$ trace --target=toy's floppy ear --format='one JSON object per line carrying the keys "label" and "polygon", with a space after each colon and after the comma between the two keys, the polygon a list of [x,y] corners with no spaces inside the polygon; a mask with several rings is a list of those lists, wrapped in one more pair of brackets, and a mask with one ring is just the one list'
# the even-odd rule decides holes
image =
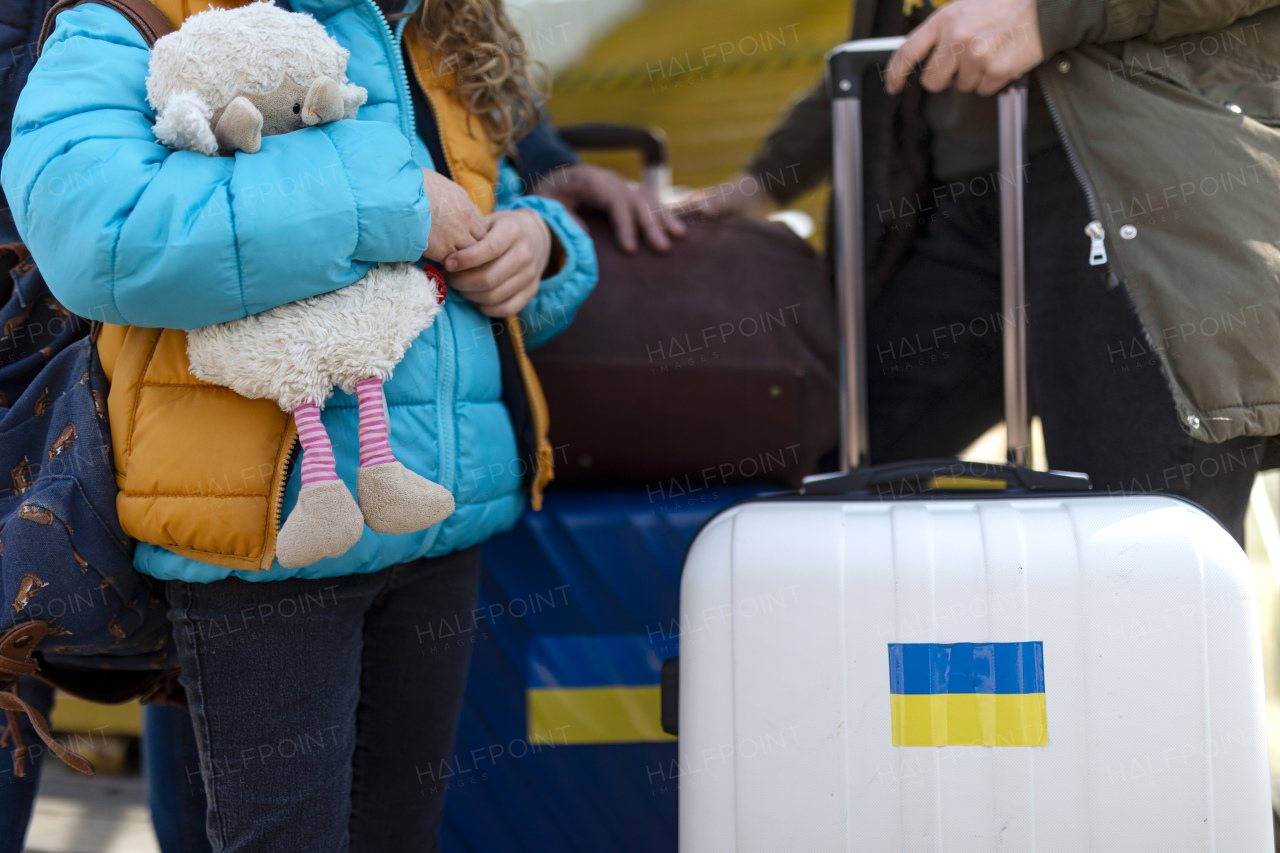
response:
{"label": "toy's floppy ear", "polygon": [[338,83],[331,78],[323,75],[314,80],[307,91],[299,116],[305,125],[310,126],[332,122],[344,118],[345,113],[341,89]]}
{"label": "toy's floppy ear", "polygon": [[363,87],[350,83],[340,84],[343,99],[344,113],[343,118],[350,119],[356,118],[358,109],[367,102],[367,92]]}
{"label": "toy's floppy ear", "polygon": [[239,150],[249,154],[256,154],[260,149],[263,117],[259,110],[249,100],[242,96],[236,96],[223,111],[214,129],[218,145],[222,151],[229,152]]}
{"label": "toy's floppy ear", "polygon": [[202,99],[193,93],[185,91],[173,94],[162,109],[158,111],[153,133],[158,142],[172,149],[193,151],[216,157],[218,153],[218,143],[210,123],[212,112]]}

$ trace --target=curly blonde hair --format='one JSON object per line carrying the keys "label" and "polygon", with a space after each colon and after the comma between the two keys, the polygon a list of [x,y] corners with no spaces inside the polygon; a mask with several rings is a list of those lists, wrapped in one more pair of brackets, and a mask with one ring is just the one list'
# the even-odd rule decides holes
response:
{"label": "curly blonde hair", "polygon": [[508,18],[502,0],[424,0],[414,14],[412,23],[429,42],[439,75],[454,73],[455,82],[450,91],[466,108],[469,115],[479,119],[488,138],[500,151],[536,127],[540,119],[540,106],[545,97],[549,73],[542,63],[528,56],[525,42]]}

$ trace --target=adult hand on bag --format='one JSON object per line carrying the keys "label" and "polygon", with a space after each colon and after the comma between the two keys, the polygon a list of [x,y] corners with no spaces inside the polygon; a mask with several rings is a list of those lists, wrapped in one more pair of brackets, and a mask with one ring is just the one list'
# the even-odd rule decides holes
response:
{"label": "adult hand on bag", "polygon": [[646,243],[655,251],[666,252],[671,246],[669,235],[682,238],[687,231],[685,224],[664,208],[654,193],[645,187],[629,182],[613,171],[589,164],[577,164],[556,169],[540,181],[534,191],[539,195],[559,201],[572,211],[581,207],[605,212],[610,218],[618,244],[628,255],[638,250],[637,229],[643,234]]}
{"label": "adult hand on bag", "polygon": [[909,34],[906,41],[889,60],[885,86],[890,94],[900,93],[908,76],[918,64],[923,64],[921,83],[929,92],[940,92],[954,85],[959,90],[987,96],[995,94],[1007,85],[1043,62],[1045,58],[1039,31],[1036,0],[954,0],[934,12]]}
{"label": "adult hand on bag", "polygon": [[474,245],[484,237],[490,228],[478,208],[462,187],[443,175],[423,168],[424,189],[430,202],[431,216],[431,225],[425,257],[433,261],[440,262],[457,250]]}
{"label": "adult hand on bag", "polygon": [[549,227],[539,214],[529,209],[514,209],[494,213],[484,219],[488,230],[478,242],[471,246],[452,253],[444,261],[444,266],[450,275],[449,286],[476,304],[484,315],[496,318],[503,318],[515,315],[537,294],[540,282],[550,258],[552,239]]}

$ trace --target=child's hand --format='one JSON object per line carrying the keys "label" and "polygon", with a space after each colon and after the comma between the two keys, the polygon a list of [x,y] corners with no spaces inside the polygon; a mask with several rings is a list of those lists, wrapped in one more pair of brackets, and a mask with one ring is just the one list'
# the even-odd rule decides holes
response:
{"label": "child's hand", "polygon": [[540,282],[549,260],[552,246],[550,229],[539,214],[529,209],[514,209],[495,213],[487,217],[488,231],[478,243],[450,255],[443,265],[450,274],[449,285],[474,302],[485,315],[496,318],[514,316],[537,294]]}
{"label": "child's hand", "polygon": [[423,169],[424,188],[429,199],[431,211],[431,226],[428,245],[423,257],[440,263],[455,251],[474,245],[485,236],[489,228],[479,210],[463,188],[439,173]]}

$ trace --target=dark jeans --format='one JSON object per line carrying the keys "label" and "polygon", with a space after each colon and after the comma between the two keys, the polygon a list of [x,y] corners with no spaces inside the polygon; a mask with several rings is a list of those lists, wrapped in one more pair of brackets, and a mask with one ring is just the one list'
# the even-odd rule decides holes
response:
{"label": "dark jeans", "polygon": [[144,718],[141,755],[152,821],[162,853],[204,853],[210,849],[205,826],[207,807],[191,715],[176,706],[146,705],[143,710]]}
{"label": "dark jeans", "polygon": [[[1180,428],[1170,389],[1124,287],[1107,288],[1104,266],[1089,266],[1088,204],[1060,146],[1034,156],[1029,164],[1026,203],[1027,315],[1030,341],[1030,388],[1035,410],[1041,419],[1051,468],[1089,473],[1095,490],[1113,493],[1167,492],[1190,498],[1212,513],[1240,541],[1251,485],[1262,458],[1263,439],[1243,437],[1214,446],[1195,441]],[[918,229],[909,258],[872,307],[868,316],[870,448],[873,463],[955,455],[1003,417],[999,195],[976,182],[964,182],[965,193],[946,198],[923,225],[915,219],[886,219],[883,226]]]}
{"label": "dark jeans", "polygon": [[469,644],[424,646],[419,638],[440,623],[469,622],[476,602],[480,564],[478,547],[434,559],[422,559],[374,573],[315,580],[296,579],[263,583],[231,579],[209,584],[169,583],[169,600],[209,804],[207,824],[212,850],[245,853],[437,851],[444,793],[424,783],[451,754],[471,655]]}

